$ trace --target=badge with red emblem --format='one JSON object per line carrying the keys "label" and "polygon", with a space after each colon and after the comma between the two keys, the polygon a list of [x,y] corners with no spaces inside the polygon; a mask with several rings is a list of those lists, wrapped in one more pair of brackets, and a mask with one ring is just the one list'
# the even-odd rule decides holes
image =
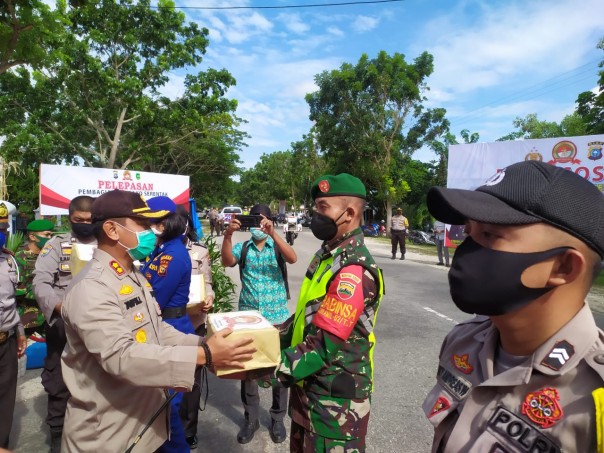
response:
{"label": "badge with red emblem", "polygon": [[528,417],[532,421],[544,428],[548,428],[554,425],[557,421],[561,419],[563,415],[563,411],[559,403],[559,395],[557,390],[553,388],[545,388],[538,391],[529,393],[522,404],[522,413]]}
{"label": "badge with red emblem", "polygon": [[430,413],[429,418],[433,416],[450,408],[450,403],[445,397],[441,396],[437,399],[437,400],[432,409]]}
{"label": "badge with red emblem", "polygon": [[322,193],[326,193],[329,192],[330,188],[329,182],[327,180],[323,180],[319,182],[318,186],[320,190]]}
{"label": "badge with red emblem", "polygon": [[454,354],[452,357],[452,362],[456,369],[457,369],[465,374],[471,374],[473,370],[473,366],[469,362],[469,354],[458,355]]}

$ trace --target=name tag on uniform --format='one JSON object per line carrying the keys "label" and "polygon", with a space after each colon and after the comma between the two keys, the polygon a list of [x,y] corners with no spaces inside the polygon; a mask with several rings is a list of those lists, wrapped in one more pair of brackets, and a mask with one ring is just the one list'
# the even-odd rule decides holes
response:
{"label": "name tag on uniform", "polygon": [[[522,451],[533,452],[561,453],[561,449],[551,440],[536,428],[518,416],[504,408],[499,406],[488,422],[489,427],[497,432]],[[499,449],[501,450],[491,450],[496,452],[500,451],[504,452],[508,450]]]}
{"label": "name tag on uniform", "polygon": [[142,303],[141,299],[139,297],[135,297],[124,302],[127,309],[129,309],[133,308],[138,305]]}
{"label": "name tag on uniform", "polygon": [[63,262],[61,263],[59,268],[61,272],[70,272],[70,263],[68,262]]}
{"label": "name tag on uniform", "polygon": [[456,399],[461,400],[468,394],[472,386],[470,382],[454,374],[445,368],[441,365],[439,365],[437,374],[437,378],[440,383],[451,392],[451,393]]}
{"label": "name tag on uniform", "polygon": [[61,245],[61,253],[65,255],[71,255],[72,248],[72,244],[69,242],[61,242],[60,247]]}

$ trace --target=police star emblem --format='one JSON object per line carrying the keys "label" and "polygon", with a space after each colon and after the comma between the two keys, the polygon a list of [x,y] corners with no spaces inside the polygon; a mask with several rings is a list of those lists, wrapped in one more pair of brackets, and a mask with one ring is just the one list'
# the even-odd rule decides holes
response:
{"label": "police star emblem", "polygon": [[560,398],[557,390],[553,388],[545,388],[538,391],[527,394],[521,408],[523,414],[527,416],[530,420],[544,428],[548,428],[552,426],[563,417],[563,411],[559,403]]}

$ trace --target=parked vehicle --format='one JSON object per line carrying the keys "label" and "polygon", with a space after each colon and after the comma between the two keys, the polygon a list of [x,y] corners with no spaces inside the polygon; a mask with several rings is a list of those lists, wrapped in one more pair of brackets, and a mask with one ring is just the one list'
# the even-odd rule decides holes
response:
{"label": "parked vehicle", "polygon": [[420,244],[435,245],[434,237],[428,233],[420,230],[410,230],[408,237],[409,241],[415,244],[420,245]]}
{"label": "parked vehicle", "polygon": [[228,226],[231,220],[232,215],[235,214],[243,214],[243,211],[241,207],[235,206],[225,206],[219,213],[219,218],[221,218],[225,230]]}
{"label": "parked vehicle", "polygon": [[361,228],[363,232],[364,236],[371,237],[376,237],[380,236],[381,232],[380,231],[380,226],[379,224],[374,222],[368,225],[362,225]]}

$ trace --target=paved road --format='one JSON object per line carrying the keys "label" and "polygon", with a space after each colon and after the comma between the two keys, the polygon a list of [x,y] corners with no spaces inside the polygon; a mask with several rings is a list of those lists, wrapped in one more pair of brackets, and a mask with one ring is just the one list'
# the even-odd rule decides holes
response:
{"label": "paved road", "polygon": [[[443,338],[454,324],[470,317],[458,311],[449,298],[446,269],[435,265],[435,260],[411,253],[407,253],[407,261],[391,261],[389,245],[368,239],[369,248],[384,272],[386,291],[378,317],[376,331],[377,335],[375,385],[368,439],[368,452],[389,452],[416,453],[429,452],[432,429],[421,410],[421,404],[425,395],[433,385],[439,348]],[[209,377],[210,391],[206,409],[200,416],[198,452],[288,452],[287,443],[278,445],[272,444],[266,428],[269,424],[270,390],[261,391],[261,427],[251,443],[241,447],[236,441],[236,435],[243,417],[239,393],[239,382]],[[40,384],[40,370],[29,370],[20,384],[11,446],[17,452],[44,452],[47,440],[44,422],[46,399]],[[292,295],[297,294],[306,268],[319,243],[306,228],[294,245],[299,261],[288,269]],[[235,241],[247,238],[246,233],[236,233]],[[238,271],[229,268],[229,272],[238,282]],[[296,300],[290,300],[289,305],[290,311],[294,312]]]}

